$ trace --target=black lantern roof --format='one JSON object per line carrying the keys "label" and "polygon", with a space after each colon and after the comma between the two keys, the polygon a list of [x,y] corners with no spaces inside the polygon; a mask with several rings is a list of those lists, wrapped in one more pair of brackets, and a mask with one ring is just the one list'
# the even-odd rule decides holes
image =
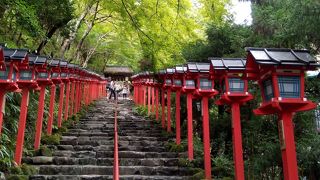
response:
{"label": "black lantern roof", "polygon": [[6,61],[15,60],[19,61],[23,61],[27,55],[28,54],[28,50],[26,49],[10,49],[4,48],[4,56]]}
{"label": "black lantern roof", "polygon": [[59,62],[60,67],[68,67],[68,62],[64,60],[60,60],[60,64]]}
{"label": "black lantern roof", "polygon": [[56,59],[55,59],[51,60],[52,61],[48,64],[52,67],[58,67],[60,63],[60,60]]}
{"label": "black lantern roof", "polygon": [[72,63],[68,63],[67,66],[68,68],[73,69],[79,69],[79,65],[74,64]]}
{"label": "black lantern roof", "polygon": [[166,74],[166,70],[162,69],[163,70],[159,70],[159,74],[162,75]]}
{"label": "black lantern roof", "polygon": [[314,57],[311,56],[309,51],[307,50],[298,50],[279,48],[256,48],[248,47],[250,48],[246,48],[246,51],[250,53],[258,64],[273,65],[303,65],[318,66],[318,65]]}
{"label": "black lantern roof", "polygon": [[183,73],[187,71],[187,66],[176,66],[175,68],[175,72],[178,73]]}
{"label": "black lantern roof", "polygon": [[32,55],[34,54],[30,55],[29,56],[29,64],[41,65],[46,64],[48,57],[44,56]]}
{"label": "black lantern roof", "polygon": [[210,68],[210,64],[208,63],[196,63],[196,65],[198,72],[209,72]]}
{"label": "black lantern roof", "polygon": [[175,68],[167,68],[166,70],[166,74],[171,74],[175,73]]}
{"label": "black lantern roof", "polygon": [[209,58],[209,59],[211,62],[211,64],[215,70],[245,70],[246,62],[246,60],[241,58]]}
{"label": "black lantern roof", "polygon": [[187,63],[187,68],[189,72],[200,72],[202,73],[209,72],[210,68],[210,64],[208,63],[201,63],[189,62],[191,63]]}
{"label": "black lantern roof", "polygon": [[187,70],[190,72],[198,72],[198,70],[195,62],[190,62],[188,63],[187,64]]}

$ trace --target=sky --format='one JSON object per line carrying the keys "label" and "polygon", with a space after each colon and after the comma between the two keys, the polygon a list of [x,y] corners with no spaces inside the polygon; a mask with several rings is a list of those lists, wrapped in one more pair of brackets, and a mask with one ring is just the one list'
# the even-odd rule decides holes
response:
{"label": "sky", "polygon": [[231,0],[232,4],[233,5],[229,8],[229,12],[233,14],[235,23],[238,24],[245,24],[249,25],[252,23],[251,10],[251,2],[249,1],[243,1],[239,2],[238,0]]}
{"label": "sky", "polygon": [[[231,6],[227,8],[230,13],[233,14],[235,23],[238,24],[244,24],[251,25],[252,21],[251,12],[251,2],[249,1],[243,1],[239,2],[239,0],[231,0]],[[191,0],[192,4],[195,9],[199,8],[200,4],[199,4],[198,0]]]}

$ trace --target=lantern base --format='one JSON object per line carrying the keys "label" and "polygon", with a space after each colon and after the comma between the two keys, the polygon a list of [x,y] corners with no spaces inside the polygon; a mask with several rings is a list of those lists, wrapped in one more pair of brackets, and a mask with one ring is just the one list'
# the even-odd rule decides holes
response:
{"label": "lantern base", "polygon": [[290,98],[279,100],[279,98],[277,99],[273,99],[272,101],[265,103],[264,103],[257,109],[253,110],[253,112],[257,115],[263,115],[274,114],[282,112],[295,112],[306,111],[317,108],[316,107],[316,104],[311,101],[307,100],[296,99]]}
{"label": "lantern base", "polygon": [[182,90],[183,93],[191,94],[197,89],[193,88],[187,87],[183,87]]}
{"label": "lantern base", "polygon": [[36,89],[40,87],[38,86],[36,81],[31,82],[29,81],[20,81],[18,82],[17,83],[19,88],[21,89],[25,88],[32,89]]}
{"label": "lantern base", "polygon": [[202,97],[210,97],[214,96],[218,94],[218,93],[219,92],[214,89],[202,90],[204,89],[198,89],[194,92],[194,96],[197,97],[201,98]]}
{"label": "lantern base", "polygon": [[11,92],[17,92],[15,91],[19,90],[18,84],[17,84],[13,82],[2,82],[0,83],[4,91]]}
{"label": "lantern base", "polygon": [[38,85],[44,85],[48,86],[53,84],[51,80],[47,79],[49,80],[45,79],[38,79],[37,81]]}
{"label": "lantern base", "polygon": [[236,93],[233,92],[229,94],[227,93],[225,93],[221,95],[220,99],[215,102],[218,105],[230,104],[229,105],[233,103],[239,103],[241,105],[244,103],[253,99],[253,96],[251,94],[247,93],[248,94],[242,93],[238,93],[240,92]]}
{"label": "lantern base", "polygon": [[61,79],[55,78],[56,79],[51,79],[54,84],[58,84],[62,83]]}
{"label": "lantern base", "polygon": [[182,87],[181,86],[177,86],[173,85],[171,88],[172,91],[181,91]]}

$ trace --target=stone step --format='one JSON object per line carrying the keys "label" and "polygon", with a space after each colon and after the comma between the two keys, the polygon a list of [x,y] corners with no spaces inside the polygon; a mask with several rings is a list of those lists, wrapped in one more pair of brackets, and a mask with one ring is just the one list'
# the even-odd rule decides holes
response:
{"label": "stone step", "polygon": [[[94,175],[113,175],[113,166],[104,166],[84,165],[41,165],[35,166],[39,171],[39,175]],[[153,166],[152,167],[146,166],[119,166],[119,173],[122,175],[147,175],[151,176],[154,175],[158,175],[171,176],[169,175],[187,176],[192,175],[198,171],[190,168],[171,166],[173,167]]]}
{"label": "stone step", "polygon": [[[63,141],[94,141],[109,140],[113,140],[113,136],[67,136],[63,135],[61,139]],[[168,138],[162,136],[158,137],[139,136],[138,136],[119,136],[119,141],[135,141],[139,140],[139,141],[143,140],[154,141],[164,141],[168,139]]]}
{"label": "stone step", "polygon": [[[76,151],[111,151],[114,149],[114,145],[113,144],[111,145],[102,145],[98,146],[84,145],[74,145],[76,146],[70,145],[61,145],[55,146],[51,149],[63,150]],[[153,152],[164,152],[166,151],[165,147],[151,146],[121,146],[117,148],[120,150],[118,151],[136,151]]]}
{"label": "stone step", "polygon": [[[112,166],[113,164],[113,158],[98,158],[100,159],[92,158],[82,158],[60,157],[52,157],[42,156],[39,156],[35,157],[27,157],[23,158],[23,162],[26,163],[36,165],[87,165],[108,166]],[[178,166],[179,160],[178,158],[146,158],[142,159],[128,158],[120,158],[119,161],[119,165],[122,166]]]}
{"label": "stone step", "polygon": [[[64,133],[65,134],[69,134],[71,133],[76,134],[80,134],[97,133],[112,134],[114,133],[113,129],[109,131],[103,131],[105,132],[94,130],[88,130],[82,129],[78,128],[80,129],[69,129],[68,132]],[[157,129],[151,129],[139,130],[125,129],[126,134],[127,133],[144,134],[157,134],[161,135],[162,131],[162,129],[161,129],[155,128]],[[122,129],[118,128],[118,131],[125,131]]]}
{"label": "stone step", "polygon": [[[113,176],[111,175],[76,175],[78,176],[70,175],[35,175],[29,177],[29,180],[113,180]],[[188,180],[191,178],[187,176],[153,176],[133,175],[120,175],[120,180]]]}
{"label": "stone step", "polygon": [[[53,156],[60,157],[66,157],[85,158],[111,158],[115,155],[113,151],[79,151],[61,150],[57,150],[53,152]],[[178,153],[172,152],[149,152],[129,151],[119,151],[118,155],[120,159],[121,158],[176,158],[178,155]]]}
{"label": "stone step", "polygon": [[[61,140],[60,143],[62,145],[89,145],[93,146],[108,145],[112,145],[114,144],[113,140],[101,140],[93,141],[89,140],[85,141],[73,140]],[[164,146],[164,142],[162,141],[158,141],[140,140],[134,140],[126,141],[122,140],[117,143],[121,146],[125,145],[138,146],[148,146],[152,145],[157,146]]]}
{"label": "stone step", "polygon": [[[159,133],[155,133],[148,131],[144,132],[132,133],[129,132],[128,134],[126,131],[118,131],[118,136],[128,136],[145,137],[163,137],[163,134]],[[98,136],[112,137],[114,136],[114,132],[91,132],[75,133],[70,132],[62,134],[65,136]]]}

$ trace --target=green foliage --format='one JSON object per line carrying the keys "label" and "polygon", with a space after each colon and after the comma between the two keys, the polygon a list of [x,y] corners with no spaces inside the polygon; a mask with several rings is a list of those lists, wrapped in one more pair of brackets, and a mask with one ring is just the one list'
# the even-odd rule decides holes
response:
{"label": "green foliage", "polygon": [[228,177],[232,179],[231,177],[233,177],[233,161],[228,158],[224,155],[219,155],[213,159],[213,165],[212,170],[214,175],[218,178],[224,178]]}
{"label": "green foliage", "polygon": [[36,173],[38,171],[33,167],[31,166],[26,164],[22,164],[22,165],[18,167],[19,166],[16,166],[9,168],[9,171],[10,175],[32,175]]}
{"label": "green foliage", "polygon": [[206,29],[207,40],[198,40],[186,46],[183,51],[184,58],[191,61],[207,61],[207,57],[243,57],[245,54],[244,47],[252,45],[251,37],[249,38],[252,34],[251,28],[247,26],[241,25],[236,25],[230,22],[226,22],[220,25],[212,24]]}
{"label": "green foliage", "polygon": [[187,150],[187,146],[186,148],[185,144],[183,144],[177,145],[175,141],[169,141],[165,143],[165,145],[166,149],[167,149],[171,152],[185,152]]}
{"label": "green foliage", "polygon": [[25,175],[10,175],[6,178],[9,180],[28,180],[29,178],[29,176]]}
{"label": "green foliage", "polygon": [[[54,145],[58,145],[60,144],[61,134],[57,133],[55,134],[50,135],[44,134],[42,135],[41,142],[43,144]],[[64,131],[58,131],[62,133]],[[62,128],[60,129],[64,129],[66,128]]]}
{"label": "green foliage", "polygon": [[202,171],[200,171],[192,176],[191,178],[192,180],[196,180],[205,179],[205,173],[203,169]]}
{"label": "green foliage", "polygon": [[271,1],[267,1],[258,4],[254,4],[252,13],[254,21],[253,26],[257,36],[257,45],[275,47],[306,48],[310,49],[319,54],[320,41],[320,37],[317,31],[319,28],[318,18],[320,14],[320,4],[318,1],[306,0],[291,0],[277,1],[273,0]]}

